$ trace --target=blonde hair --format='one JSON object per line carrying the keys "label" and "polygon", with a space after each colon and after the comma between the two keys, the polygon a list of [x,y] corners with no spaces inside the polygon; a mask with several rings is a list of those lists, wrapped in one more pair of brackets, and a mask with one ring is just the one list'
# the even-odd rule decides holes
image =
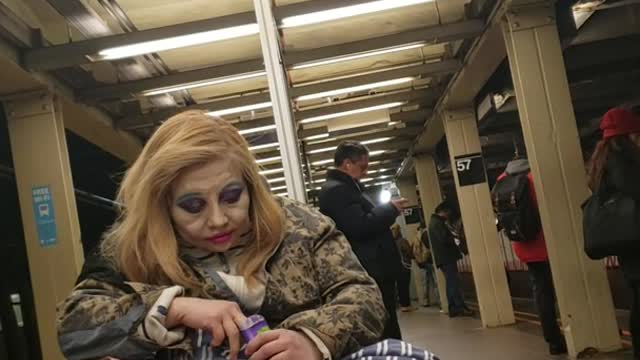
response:
{"label": "blonde hair", "polygon": [[282,209],[261,180],[258,166],[245,140],[232,125],[221,119],[209,116],[200,111],[187,111],[172,117],[162,124],[148,141],[137,159],[128,170],[119,189],[117,200],[121,205],[118,220],[105,235],[101,250],[104,256],[113,261],[120,271],[131,281],[153,284],[168,285],[176,284],[195,289],[199,285],[179,256],[178,242],[169,211],[169,196],[172,182],[187,168],[219,159],[230,159],[232,163],[240,167],[251,199],[249,213],[252,226],[253,238],[240,257],[239,271],[250,283],[279,242],[282,233],[283,221]]}
{"label": "blonde hair", "polygon": [[401,228],[399,224],[396,223],[392,225],[390,229],[394,238],[398,238],[401,234]]}

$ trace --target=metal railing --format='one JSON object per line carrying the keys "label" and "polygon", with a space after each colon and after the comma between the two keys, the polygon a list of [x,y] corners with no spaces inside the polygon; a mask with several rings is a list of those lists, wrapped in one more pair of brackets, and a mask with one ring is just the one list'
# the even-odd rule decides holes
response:
{"label": "metal railing", "polygon": [[[502,230],[499,234],[499,243],[504,264],[506,270],[511,272],[522,271],[527,271],[528,269],[526,263],[520,261],[513,250],[510,240],[505,236]],[[464,272],[468,273],[472,272],[471,262],[469,256],[464,256],[458,263],[459,272]],[[607,269],[615,269],[619,267],[619,262],[617,257],[609,257],[605,259],[605,264]]]}

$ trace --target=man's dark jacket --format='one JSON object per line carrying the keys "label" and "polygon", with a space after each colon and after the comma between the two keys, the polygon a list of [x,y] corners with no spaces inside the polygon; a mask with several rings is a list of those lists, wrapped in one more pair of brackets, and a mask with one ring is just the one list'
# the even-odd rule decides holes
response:
{"label": "man's dark jacket", "polygon": [[335,221],[337,228],[343,232],[349,241],[354,252],[370,275],[375,278],[395,276],[399,273],[401,265],[399,252],[395,244],[390,228],[400,213],[391,203],[377,206],[362,192],[362,185],[347,174],[338,170],[329,170],[326,182],[319,193],[320,211]]}
{"label": "man's dark jacket", "polygon": [[454,236],[453,235],[447,226],[445,220],[439,216],[434,214],[431,217],[428,227],[428,231],[431,242],[431,249],[436,262],[436,266],[439,267],[443,265],[455,263],[462,258],[461,252],[455,242]]}

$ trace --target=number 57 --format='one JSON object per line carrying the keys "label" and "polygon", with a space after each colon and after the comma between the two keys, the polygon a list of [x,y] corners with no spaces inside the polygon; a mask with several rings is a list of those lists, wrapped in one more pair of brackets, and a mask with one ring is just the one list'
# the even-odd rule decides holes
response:
{"label": "number 57", "polygon": [[470,159],[467,159],[463,160],[459,160],[457,163],[457,170],[460,171],[466,171],[470,169],[470,166],[472,161]]}

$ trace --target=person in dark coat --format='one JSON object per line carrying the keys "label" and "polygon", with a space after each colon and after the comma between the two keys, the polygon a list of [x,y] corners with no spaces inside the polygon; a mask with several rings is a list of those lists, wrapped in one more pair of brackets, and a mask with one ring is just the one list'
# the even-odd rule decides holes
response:
{"label": "person in dark coat", "polygon": [[363,186],[359,181],[367,174],[369,159],[369,150],[363,145],[354,141],[348,141],[339,145],[334,156],[336,169],[329,170],[326,181],[319,194],[320,211],[334,220],[338,229],[344,233],[351,245],[354,252],[371,277],[376,281],[382,293],[384,303],[389,315],[382,337],[402,339],[396,311],[396,282],[401,272],[401,264],[400,255],[390,228],[407,203],[406,199],[398,199],[376,207],[373,202],[363,191]]}
{"label": "person in dark coat", "polygon": [[436,207],[435,212],[431,217],[428,227],[428,231],[431,242],[432,250],[436,263],[436,267],[442,271],[445,277],[446,285],[446,291],[449,307],[449,317],[466,316],[470,316],[474,313],[468,309],[465,304],[461,289],[457,266],[458,260],[462,259],[462,255],[458,247],[455,242],[455,238],[446,224],[453,211],[452,207],[445,201]]}
{"label": "person in dark coat", "polygon": [[[424,271],[424,279],[425,297],[422,306],[429,307],[433,304],[440,304],[439,294],[438,292],[435,271],[433,257],[431,254],[425,264],[418,264]],[[420,241],[427,250],[431,253],[431,245],[429,240],[428,231],[425,229],[423,224],[418,229],[418,233],[420,237]],[[431,302],[431,294],[434,294],[435,301]]]}
{"label": "person in dark coat", "polygon": [[402,267],[396,284],[400,306],[400,310],[403,312],[412,312],[418,309],[413,307],[411,303],[410,291],[411,271],[412,261],[414,257],[412,251],[411,246],[406,238],[404,238],[399,224],[395,223],[391,228],[392,233],[401,256],[401,263]]}
{"label": "person in dark coat", "polygon": [[[602,188],[608,191],[617,191],[640,202],[640,139],[640,112],[619,108],[615,108],[608,111],[604,116],[600,126],[603,133],[603,138],[597,145],[591,161],[590,176],[590,187],[594,192]],[[630,251],[629,255],[619,257],[620,266],[633,294],[630,322],[630,330],[632,334],[632,342],[634,350],[634,359],[640,359],[640,254],[634,251]]]}
{"label": "person in dark coat", "polygon": [[[532,285],[534,297],[542,327],[545,340],[549,345],[549,351],[551,355],[567,354],[567,346],[557,321],[556,304],[556,297],[544,234],[542,228],[536,235],[524,241],[511,243],[516,256],[523,262],[527,264],[530,281]],[[536,193],[534,188],[533,179],[528,160],[523,158],[509,162],[504,173],[497,178],[498,183],[509,175],[527,174],[529,189],[529,199],[536,209],[538,208]]]}

